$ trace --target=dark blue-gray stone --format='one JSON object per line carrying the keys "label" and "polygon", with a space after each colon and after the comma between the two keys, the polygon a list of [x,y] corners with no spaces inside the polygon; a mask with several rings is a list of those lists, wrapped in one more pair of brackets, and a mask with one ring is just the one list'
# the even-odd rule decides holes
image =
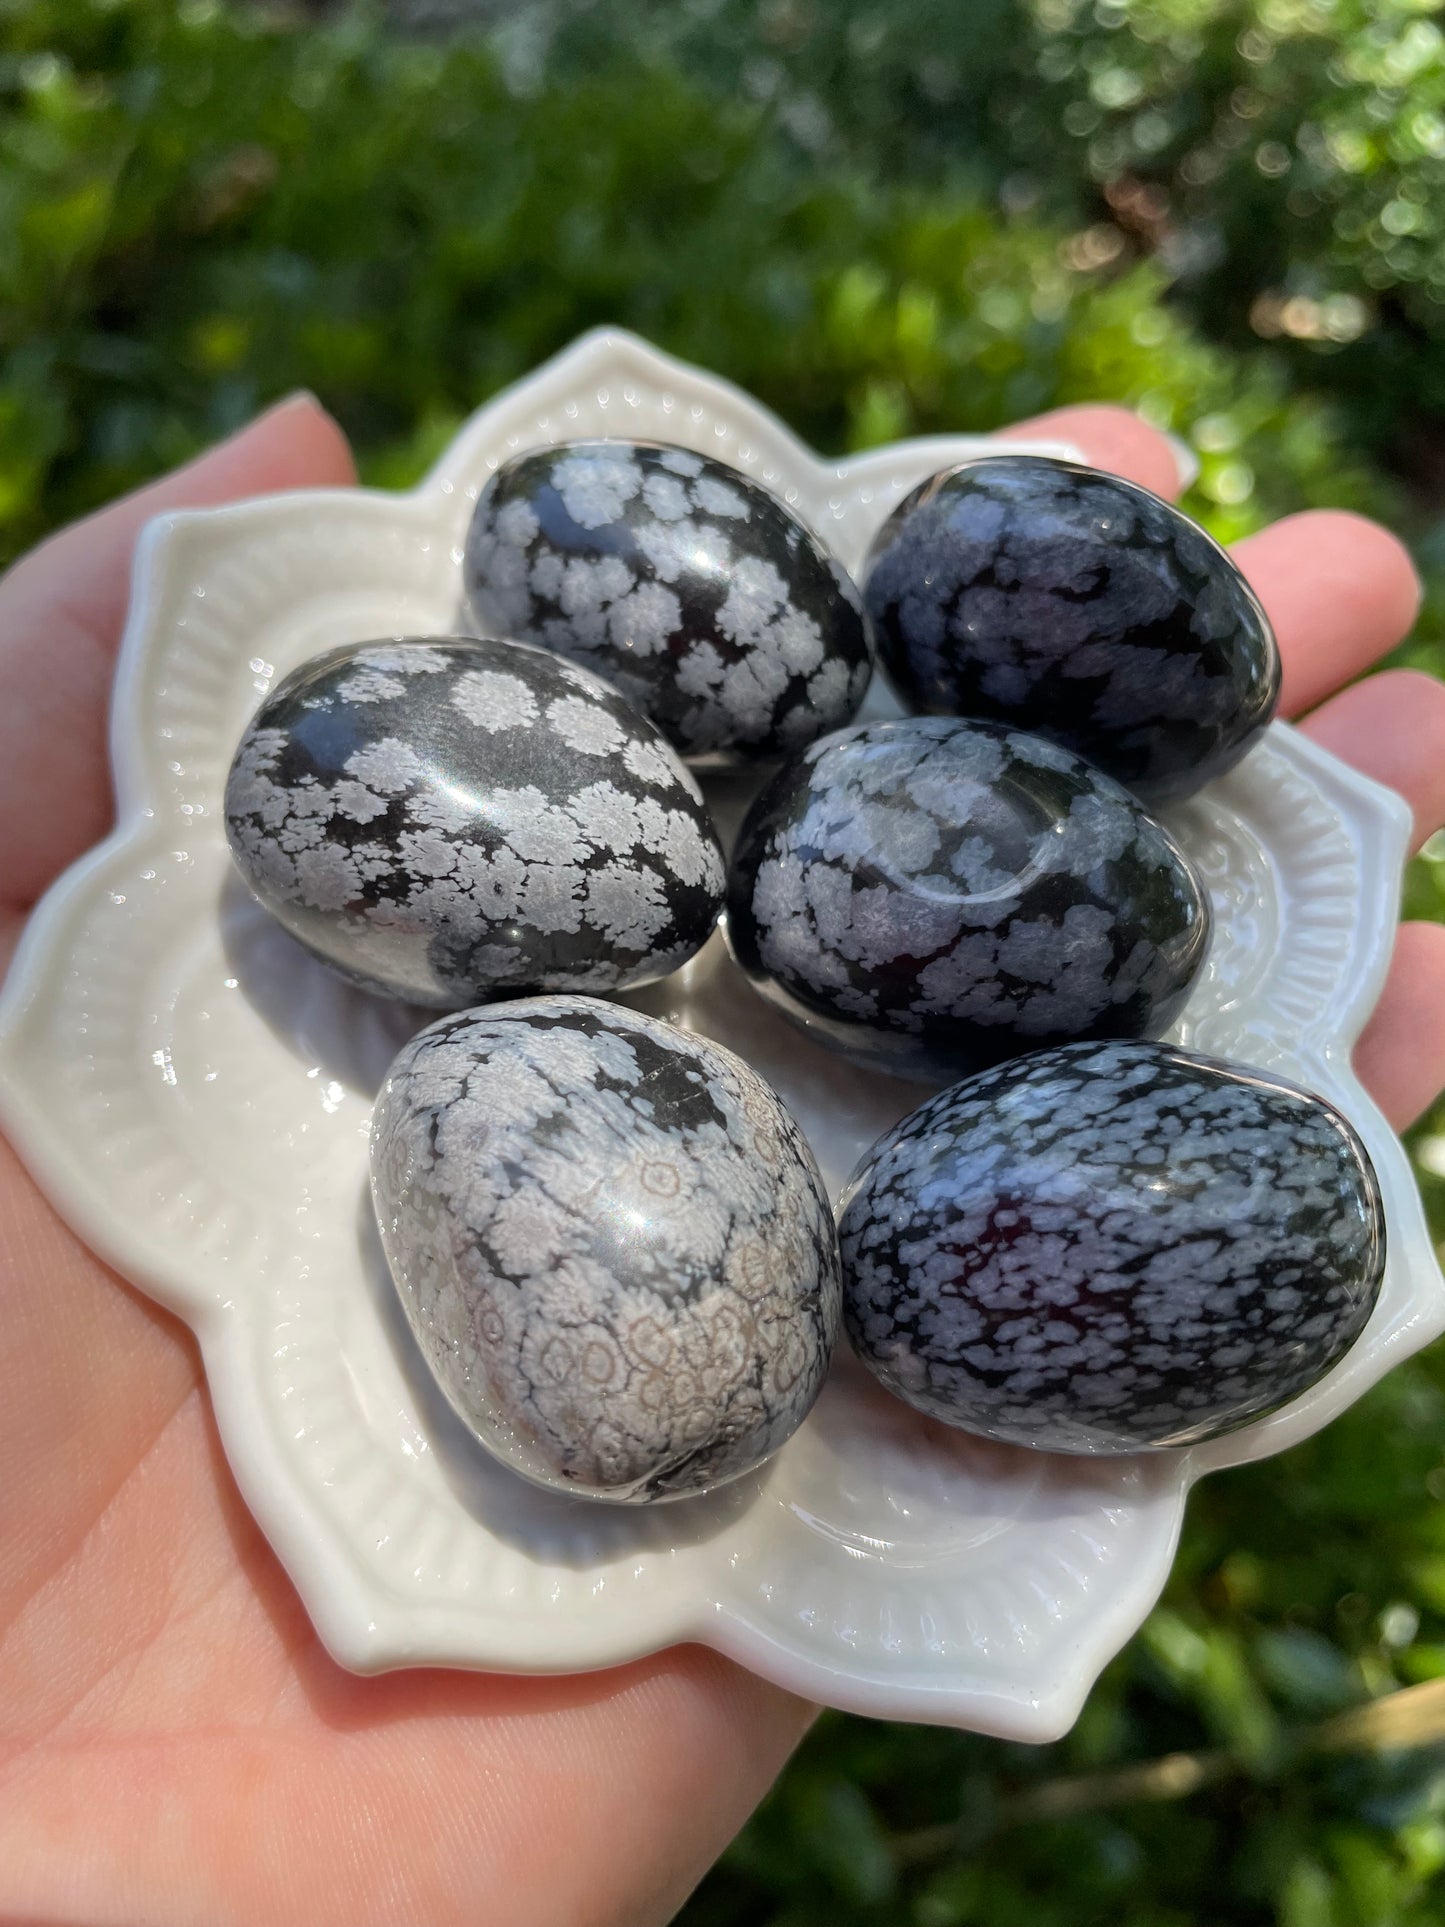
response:
{"label": "dark blue-gray stone", "polygon": [[481,1443],[530,1479],[575,1493],[628,1502],[686,1497],[744,1474],[785,1443],[819,1393],[839,1326],[840,1282],[834,1223],[816,1166],[799,1130],[769,1086],[735,1055],[645,1015],[582,997],[531,999],[440,1019],[409,1042],[393,1064],[374,1111],[371,1181],[383,1243],[409,1322],[441,1389]]}
{"label": "dark blue-gray stone", "polygon": [[727,466],[677,447],[621,441],[575,442],[514,457],[495,473],[478,499],[465,549],[464,576],[473,615],[483,634],[527,640],[556,651],[603,676],[655,721],[686,758],[712,764],[773,758],[793,752],[854,716],[871,678],[871,651],[860,599],[849,577],[780,500]]}
{"label": "dark blue-gray stone", "polygon": [[1118,1453],[1193,1442],[1229,1431],[1297,1397],[1339,1361],[1366,1326],[1384,1275],[1385,1230],[1376,1177],[1356,1133],[1330,1104],[1275,1077],[1155,1043],[1099,1043],[1053,1049],[970,1079],[923,1105],[872,1147],[845,1190],[841,1218],[846,1327],[859,1356],[899,1398],[946,1423],[1008,1442],[1074,1453]]}
{"label": "dark blue-gray stone", "polygon": [[884,666],[909,702],[927,711],[1004,720],[1071,746],[1149,800],[1186,794],[1233,766],[1273,716],[1279,692],[1280,659],[1267,618],[1237,566],[1207,534],[1178,510],[1136,485],[1076,464],[1037,456],[1006,456],[975,461],[933,477],[906,497],[878,533],[865,568],[864,589]]}
{"label": "dark blue-gray stone", "polygon": [[727,929],[734,955],[756,986],[814,1034],[902,1073],[950,1077],[1053,1042],[1086,1037],[1158,1035],[1176,1016],[1205,957],[1211,923],[1207,899],[1180,848],[1129,793],[1066,748],[996,724],[937,718],[914,718],[846,728],[783,768],[755,802],[738,837],[729,875]]}
{"label": "dark blue-gray stone", "polygon": [[332,650],[290,674],[267,697],[242,738],[225,790],[226,829],[237,866],[259,900],[288,930],[340,974],[368,989],[433,1008],[459,1008],[498,996],[557,990],[611,991],[666,976],[702,946],[714,926],[722,900],[723,864],[696,782],[658,731],[606,684],[545,651],[498,642],[435,640],[369,643]]}

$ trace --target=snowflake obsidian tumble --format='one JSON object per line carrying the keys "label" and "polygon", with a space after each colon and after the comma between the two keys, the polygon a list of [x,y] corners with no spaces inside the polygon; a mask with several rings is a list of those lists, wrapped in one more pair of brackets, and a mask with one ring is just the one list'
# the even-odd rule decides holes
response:
{"label": "snowflake obsidian tumble", "polygon": [[300,667],[271,692],[243,734],[226,789],[226,826],[239,868],[258,898],[297,937],[350,981],[424,1006],[456,1009],[493,995],[542,990],[610,990],[647,982],[678,967],[706,941],[721,907],[722,861],[696,783],[658,732],[598,679],[536,648],[487,642],[444,640],[347,645]]}
{"label": "snowflake obsidian tumble", "polygon": [[756,1467],[794,1432],[818,1395],[838,1328],[840,1287],[834,1222],[815,1162],[799,1130],[767,1084],[733,1054],[643,1015],[584,998],[538,998],[438,1020],[404,1047],[379,1096],[372,1132],[372,1184],[384,1245],[413,1330],[446,1395],[474,1434],[503,1460],[539,1483],[608,1500],[674,1499],[706,1491]]}
{"label": "snowflake obsidian tumble", "polygon": [[728,936],[735,955],[760,990],[819,1036],[906,1074],[949,1076],[1067,1038],[1157,1036],[1176,1016],[1205,958],[1212,919],[1200,882],[1174,839],[1126,791],[1072,752],[1037,736],[993,724],[941,718],[916,718],[853,726],[816,745],[782,770],[754,804],[739,834],[729,875]]}
{"label": "snowflake obsidian tumble", "polygon": [[765,759],[795,751],[854,716],[870,682],[871,654],[859,595],[845,571],[781,501],[738,471],[685,448],[619,441],[567,443],[504,463],[481,493],[467,539],[464,569],[473,615],[484,633],[540,643],[598,672],[653,718],[684,755],[703,764]]}
{"label": "snowflake obsidian tumble", "polygon": [[1382,1205],[1373,1166],[1357,1135],[1334,1107],[1283,1080],[1160,1044],[1104,1043],[1063,1046],[963,1082],[913,1112],[870,1150],[845,1190],[841,1220],[847,1329],[860,1356],[893,1392],[931,1416],[1009,1443],[1082,1453],[1122,1453],[1216,1438],[1300,1395],[1357,1341],[1378,1299],[1386,1258]]}
{"label": "snowflake obsidian tumble", "polygon": [[1209,536],[1174,507],[1132,483],[1071,462],[1012,454],[975,461],[937,474],[908,494],[878,531],[866,566],[865,593],[885,665],[904,694],[922,709],[1012,722],[1071,746],[1149,800],[1185,795],[1235,765],[1269,722],[1278,697],[1281,664],[1268,620],[1237,566]]}

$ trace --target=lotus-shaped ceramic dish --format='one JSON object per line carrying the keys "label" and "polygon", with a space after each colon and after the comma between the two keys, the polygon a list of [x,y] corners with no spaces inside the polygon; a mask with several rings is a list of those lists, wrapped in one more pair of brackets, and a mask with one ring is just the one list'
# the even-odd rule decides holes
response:
{"label": "lotus-shaped ceramic dish", "polygon": [[[0,1007],[0,1119],[48,1194],[96,1251],[198,1333],[223,1441],[238,1482],[337,1661],[360,1672],[427,1663],[512,1671],[580,1671],[700,1639],[801,1694],[848,1709],[1041,1741],[1067,1729],[1102,1666],[1143,1619],[1165,1580],[1193,1479],[1303,1439],[1445,1326],[1445,1294],[1404,1152],[1350,1072],[1350,1049],[1379,992],[1390,953],[1409,818],[1403,803],[1278,724],[1228,778],[1169,815],[1213,894],[1218,928],[1209,964],[1174,1035],[1190,1046],[1276,1071],[1328,1096],[1354,1121],[1377,1163],[1388,1213],[1390,1261],[1377,1312],[1353,1352],[1308,1395],[1261,1423],[1192,1449],[1094,1461],[999,1448],[932,1425],[882,1394],[844,1357],[802,1432],[761,1473],[705,1499],[638,1512],[569,1500],[524,1484],[476,1448],[435,1391],[413,1347],[381,1261],[365,1195],[369,1106],[391,1055],[423,1018],[336,982],[266,919],[232,875],[219,806],[233,745],[262,694],[297,663],[344,640],[459,631],[460,553],[473,501],[492,468],[519,448],[596,435],[663,439],[720,457],[783,495],[853,569],[881,520],[916,481],[988,444],[942,436],[824,462],[739,390],[610,330],[592,334],[481,410],[413,493],[305,492],[159,519],[143,538],[113,704],[117,829],[57,884],[33,917]],[[690,968],[635,1001],[738,1048],[771,1080],[802,1123],[835,1190],[871,1139],[921,1098],[921,1089],[849,1066],[788,1025],[746,987],[716,938]],[[896,713],[880,690],[866,713]]]}

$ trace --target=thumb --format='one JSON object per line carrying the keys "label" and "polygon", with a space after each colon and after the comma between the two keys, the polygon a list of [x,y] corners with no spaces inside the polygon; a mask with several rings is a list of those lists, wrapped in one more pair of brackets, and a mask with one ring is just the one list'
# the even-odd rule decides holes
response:
{"label": "thumb", "polygon": [[149,518],[169,510],[206,506],[293,488],[352,485],[357,477],[342,430],[310,395],[298,394],[272,408],[242,431],[177,470],[53,536],[16,564],[0,582],[0,850],[4,853],[0,903],[13,910],[27,908],[62,869],[104,834],[112,818],[105,732],[112,668],[129,594],[132,556],[137,536]]}

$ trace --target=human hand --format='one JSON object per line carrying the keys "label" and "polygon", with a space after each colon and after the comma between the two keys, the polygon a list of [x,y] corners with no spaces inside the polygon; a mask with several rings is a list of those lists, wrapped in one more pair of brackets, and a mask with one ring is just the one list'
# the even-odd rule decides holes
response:
{"label": "human hand", "polygon": [[[423,1671],[358,1680],[330,1662],[226,1472],[190,1333],[108,1271],[57,1221],[8,1150],[0,1146],[0,1918],[94,1923],[337,1924],[485,1922],[494,1927],[641,1927],[666,1921],[763,1792],[807,1723],[809,1708],[707,1651],[686,1647],[605,1674],[541,1680]],[[43,545],[0,584],[0,961],[14,944],[30,903],[110,822],[103,719],[136,533],[149,514],[288,487],[344,485],[355,478],[340,431],[305,399],[281,406],[205,459]],[[1394,538],[1354,517],[1324,513],[1291,518],[1236,551],[1274,619],[1285,661],[1284,705],[1315,739],[1408,797],[1421,839],[1445,821],[1445,685],[1402,671],[1332,695],[1403,636],[1417,607],[1414,573]],[[1445,928],[1402,928],[1386,992],[1356,1055],[1361,1073],[1397,1127],[1425,1107],[1445,1081]],[[1167,443],[1121,410],[1069,409],[1012,432],[1071,439],[1097,464],[1172,494],[1176,470]]]}

